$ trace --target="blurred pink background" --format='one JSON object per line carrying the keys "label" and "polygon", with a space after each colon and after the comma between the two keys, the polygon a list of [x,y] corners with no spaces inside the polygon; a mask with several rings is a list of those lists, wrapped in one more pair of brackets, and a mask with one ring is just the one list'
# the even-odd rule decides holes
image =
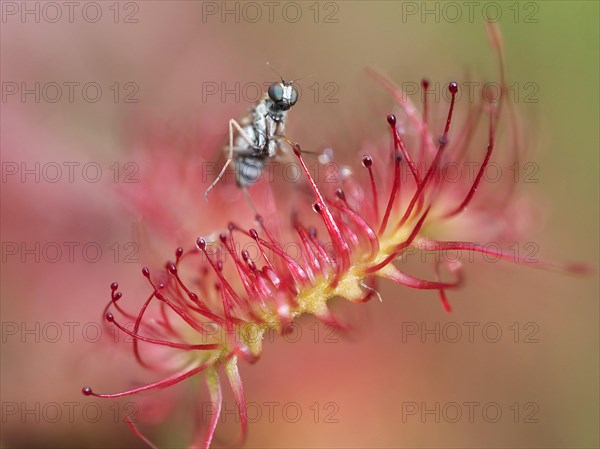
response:
{"label": "blurred pink background", "polygon": [[[385,131],[384,116],[372,115],[384,101],[380,88],[361,73],[366,64],[377,66],[397,81],[419,81],[423,75],[442,84],[470,73],[475,79],[495,79],[495,61],[488,47],[480,10],[471,21],[465,14],[453,24],[449,11],[440,9],[440,20],[405,9],[410,2],[346,2],[298,3],[302,15],[295,24],[277,9],[271,23],[261,2],[262,17],[252,24],[253,11],[237,3],[241,20],[221,15],[222,2],[98,2],[102,16],[93,24],[94,11],[77,5],[71,22],[65,2],[58,2],[63,17],[54,23],[54,10],[40,2],[3,2],[1,30],[2,270],[1,278],[2,350],[1,359],[2,447],[143,447],[120,420],[129,409],[143,403],[143,398],[119,401],[87,400],[79,390],[86,384],[112,392],[153,378],[136,366],[121,336],[117,351],[100,320],[111,282],[118,280],[126,296],[141,298],[148,291],[139,273],[142,265],[158,266],[191,237],[222,229],[236,201],[228,201],[226,188],[207,206],[193,179],[187,191],[171,191],[168,181],[188,152],[200,151],[208,162],[219,152],[229,118],[241,115],[251,104],[248,98],[204,96],[207,86],[261,83],[277,78],[265,64],[269,61],[288,78],[318,74],[302,82],[303,96],[290,115],[289,133],[306,148],[332,146],[340,158],[353,161],[365,139],[380,138]],[[248,447],[598,447],[598,276],[580,277],[506,264],[481,263],[468,265],[466,288],[452,294],[453,314],[445,314],[435,294],[382,285],[382,302],[375,300],[365,305],[337,304],[336,308],[359,328],[349,339],[336,334],[329,343],[323,326],[302,318],[302,337],[295,343],[278,337],[266,344],[259,364],[240,367],[250,405],[263,414],[251,421]],[[515,11],[501,3],[508,72],[521,96],[517,106],[524,115],[535,149],[540,182],[525,186],[548,216],[519,247],[534,241],[542,259],[598,263],[598,5],[592,2],[529,2],[538,8]],[[162,206],[180,231],[160,236],[122,200],[138,193],[136,180],[156,176],[156,198],[173,198]],[[194,417],[183,408],[165,427],[141,427],[163,447],[181,447],[188,443]],[[239,428],[232,414],[217,430],[218,442],[232,441]],[[139,151],[149,145],[167,160],[159,171]],[[524,102],[526,82],[535,83],[535,103]],[[501,329],[502,336],[492,344],[481,329]],[[440,343],[418,331],[439,327]],[[22,97],[22,87],[34,88],[40,82],[39,102],[32,93]],[[63,86],[61,97],[55,102],[51,82]],[[20,10],[39,7],[40,21]],[[441,418],[420,413],[438,406]],[[467,417],[469,402],[476,402],[474,419]],[[286,413],[290,407],[302,410],[299,419]],[[75,83],[72,102],[64,83]],[[93,103],[94,85],[101,88],[101,97]],[[273,417],[268,416],[268,403],[276,402]],[[467,335],[468,326],[476,326],[472,342]],[[457,403],[463,416],[453,423]],[[452,343],[456,327],[464,332]],[[58,165],[62,177],[53,182]],[[179,385],[183,397],[190,386]],[[498,407],[503,414],[493,423]]]}

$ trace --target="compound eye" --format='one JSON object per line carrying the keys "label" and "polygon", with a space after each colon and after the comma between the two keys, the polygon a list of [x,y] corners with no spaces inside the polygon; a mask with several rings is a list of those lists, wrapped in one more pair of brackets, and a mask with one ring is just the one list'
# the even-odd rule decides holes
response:
{"label": "compound eye", "polygon": [[282,86],[278,83],[274,83],[269,86],[268,90],[268,94],[271,99],[276,102],[280,102],[283,98],[283,90]]}
{"label": "compound eye", "polygon": [[290,100],[290,104],[293,105],[297,102],[298,98],[298,94],[295,88],[292,87],[291,95]]}

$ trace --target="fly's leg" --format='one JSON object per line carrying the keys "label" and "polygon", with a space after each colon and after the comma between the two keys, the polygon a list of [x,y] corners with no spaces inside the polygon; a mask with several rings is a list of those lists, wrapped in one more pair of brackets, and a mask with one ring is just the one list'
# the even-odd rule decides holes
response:
{"label": "fly's leg", "polygon": [[[229,147],[228,158],[218,176],[208,188],[205,192],[205,198],[208,202],[208,193],[212,190],[225,174],[226,170],[229,165],[233,160],[234,149],[233,142],[233,128],[235,127],[242,138],[253,148],[260,151],[262,150],[260,147],[256,146],[246,134],[243,129],[235,119],[230,119],[229,124]],[[244,150],[237,149],[236,153],[243,153]]]}
{"label": "fly's leg", "polygon": [[249,206],[253,211],[255,215],[258,215],[258,212],[252,201],[248,191],[247,187],[243,187],[241,188],[245,199],[247,202]]}
{"label": "fly's leg", "polygon": [[276,141],[283,141],[293,148],[294,146],[294,144],[290,139],[283,135],[274,135],[269,138],[269,140]]}
{"label": "fly's leg", "polygon": [[[292,148],[296,145],[290,139],[283,135],[274,135],[269,138],[269,140],[274,141],[282,141],[286,143]],[[304,154],[319,155],[322,153],[314,152],[310,151],[300,150],[300,153]],[[283,147],[281,145],[277,145],[278,149]],[[287,152],[287,149],[282,151]]]}

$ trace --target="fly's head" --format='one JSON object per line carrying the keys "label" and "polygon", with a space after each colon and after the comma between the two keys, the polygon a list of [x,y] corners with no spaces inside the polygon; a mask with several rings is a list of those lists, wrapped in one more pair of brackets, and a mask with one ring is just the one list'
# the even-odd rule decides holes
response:
{"label": "fly's head", "polygon": [[272,108],[274,112],[287,111],[298,101],[298,93],[296,89],[293,85],[293,81],[287,82],[283,80],[280,82],[272,83],[268,89],[268,95],[272,102]]}

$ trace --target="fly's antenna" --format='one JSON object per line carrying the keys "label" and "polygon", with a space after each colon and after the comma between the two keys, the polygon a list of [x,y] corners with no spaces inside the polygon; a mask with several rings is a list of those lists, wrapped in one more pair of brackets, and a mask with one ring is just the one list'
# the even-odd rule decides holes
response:
{"label": "fly's antenna", "polygon": [[309,74],[311,75],[306,75],[302,77],[294,79],[288,82],[291,84],[296,82],[302,80],[313,77],[317,75],[316,71],[315,73]]}
{"label": "fly's antenna", "polygon": [[[306,75],[292,80],[287,82],[288,84],[292,84],[298,81],[316,76],[317,74],[316,72],[309,75]],[[267,64],[272,71],[278,76],[279,76],[282,82],[286,84],[286,82],[279,72],[273,67],[271,63],[267,61]]]}
{"label": "fly's antenna", "polygon": [[267,64],[272,71],[277,75],[278,75],[283,83],[285,83],[285,81],[284,79],[276,69],[267,61]]}

